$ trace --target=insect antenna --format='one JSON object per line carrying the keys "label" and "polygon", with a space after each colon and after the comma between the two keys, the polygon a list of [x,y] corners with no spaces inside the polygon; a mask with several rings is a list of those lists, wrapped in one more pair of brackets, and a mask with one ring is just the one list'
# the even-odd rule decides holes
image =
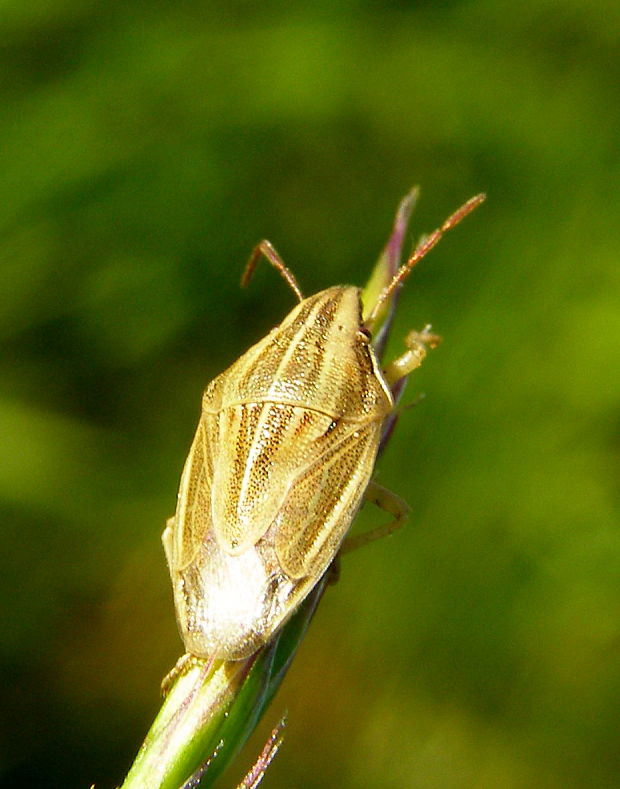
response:
{"label": "insect antenna", "polygon": [[245,287],[251,278],[261,255],[265,257],[269,263],[277,269],[294,292],[300,303],[304,298],[295,277],[288,267],[287,267],[277,251],[268,240],[262,240],[253,249],[245,269],[241,278],[241,286]]}
{"label": "insect antenna", "polygon": [[384,302],[397,290],[413,268],[439,241],[446,232],[454,227],[459,223],[480,204],[485,200],[487,194],[481,193],[471,198],[443,222],[441,226],[423,238],[407,261],[403,264],[379,296],[364,325],[371,330],[374,323]]}

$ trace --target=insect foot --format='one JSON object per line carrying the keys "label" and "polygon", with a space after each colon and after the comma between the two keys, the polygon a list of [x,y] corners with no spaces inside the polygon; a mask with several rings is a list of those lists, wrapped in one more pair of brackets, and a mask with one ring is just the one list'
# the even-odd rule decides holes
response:
{"label": "insect foot", "polygon": [[413,330],[406,336],[405,343],[408,350],[388,364],[383,371],[387,383],[392,387],[399,381],[407,376],[421,365],[426,357],[428,350],[436,348],[442,341],[441,336],[431,333],[431,325],[429,324],[420,332]]}
{"label": "insect foot", "polygon": [[207,671],[210,667],[209,662],[188,653],[185,653],[180,657],[175,665],[166,675],[161,682],[160,686],[162,695],[166,696],[178,678],[189,670],[192,666],[204,665]]}

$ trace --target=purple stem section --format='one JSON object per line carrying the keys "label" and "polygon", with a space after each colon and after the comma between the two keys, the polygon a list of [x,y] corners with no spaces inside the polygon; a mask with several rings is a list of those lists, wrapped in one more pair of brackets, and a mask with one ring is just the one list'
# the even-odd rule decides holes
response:
{"label": "purple stem section", "polygon": [[[390,282],[400,268],[402,256],[402,249],[410,218],[420,190],[415,186],[401,201],[397,210],[391,234],[385,246],[381,257],[381,261],[384,268],[386,285]],[[381,359],[384,353],[396,308],[397,302],[397,292],[391,297],[388,313],[379,330],[373,342],[378,358]]]}

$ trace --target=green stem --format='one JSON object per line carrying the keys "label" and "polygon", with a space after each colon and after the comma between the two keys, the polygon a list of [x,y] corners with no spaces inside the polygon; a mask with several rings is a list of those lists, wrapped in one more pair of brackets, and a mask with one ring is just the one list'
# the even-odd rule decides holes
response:
{"label": "green stem", "polygon": [[209,787],[232,760],[247,740],[276,692],[306,631],[327,583],[325,576],[313,590],[273,642],[246,660],[209,662],[202,660],[190,661],[182,670],[172,686],[155,721],[152,726],[121,789],[181,789],[192,777],[197,781],[193,786]]}

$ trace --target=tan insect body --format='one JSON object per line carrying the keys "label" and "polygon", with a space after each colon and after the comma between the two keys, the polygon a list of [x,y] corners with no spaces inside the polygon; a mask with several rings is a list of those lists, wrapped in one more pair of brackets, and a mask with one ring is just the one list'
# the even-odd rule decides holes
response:
{"label": "tan insect body", "polygon": [[179,626],[187,650],[196,656],[241,659],[265,643],[313,587],[333,559],[359,506],[373,470],[383,420],[393,408],[392,397],[367,338],[359,331],[362,324],[360,290],[353,287],[332,287],[300,302],[279,325],[208,386],[203,397],[202,416],[182,475],[177,512],[162,537],[172,577]]}
{"label": "tan insect body", "polygon": [[[455,225],[483,199],[483,195],[471,199],[420,244],[363,317],[360,289],[338,285],[303,299],[293,276],[267,241],[258,245],[248,267],[248,275],[262,253],[282,272],[301,301],[281,323],[209,384],[203,396],[201,417],[182,475],[176,512],[162,535],[172,581],[178,624],[187,652],[201,658],[237,660],[250,655],[267,643],[319,580],[336,555],[369,485],[385,422],[395,407],[390,387],[417,367],[438,338],[426,331],[408,335],[406,352],[382,372],[368,336],[380,313],[411,268],[435,245],[443,233]],[[398,519],[402,514],[392,500],[391,509]]]}

